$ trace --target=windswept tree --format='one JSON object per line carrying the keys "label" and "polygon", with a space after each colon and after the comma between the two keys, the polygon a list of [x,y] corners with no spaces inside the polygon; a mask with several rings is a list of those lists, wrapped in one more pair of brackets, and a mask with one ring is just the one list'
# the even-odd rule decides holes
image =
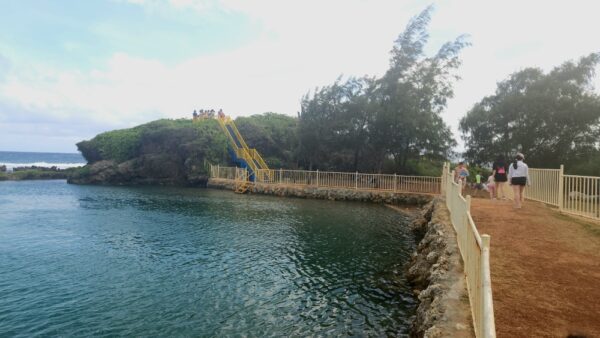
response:
{"label": "windswept tree", "polygon": [[249,147],[259,149],[266,162],[273,168],[293,168],[297,167],[297,160],[298,138],[297,134],[298,122],[298,118],[276,113],[269,112],[262,114],[254,115],[247,117],[238,117],[235,122],[240,132],[244,137]]}
{"label": "windswept tree", "polygon": [[391,52],[390,67],[382,78],[351,78],[343,83],[340,78],[332,85],[316,90],[312,96],[307,94],[302,101],[299,132],[301,147],[301,153],[308,164],[327,164],[328,169],[342,169],[382,171],[386,161],[394,161],[393,171],[410,172],[409,161],[418,161],[422,159],[435,160],[446,158],[455,144],[451,132],[440,116],[453,92],[453,84],[458,78],[456,71],[460,64],[459,53],[468,44],[462,36],[453,41],[445,43],[435,55],[427,56],[424,50],[429,38],[427,31],[433,7],[429,7],[410,21],[405,30],[396,40]]}
{"label": "windswept tree", "polygon": [[592,82],[595,68],[600,60],[600,53],[594,53],[581,58],[577,62],[569,61],[555,68],[546,74],[539,68],[528,68],[513,74],[506,80],[499,83],[495,94],[484,98],[473,107],[460,122],[460,129],[466,144],[466,158],[475,163],[492,162],[499,154],[508,157],[518,151],[525,152],[529,164],[538,167],[556,167],[561,164],[576,165],[580,162],[599,155],[600,129],[600,98],[593,90]]}
{"label": "windswept tree", "polygon": [[333,84],[316,90],[312,97],[306,96],[302,99],[299,129],[302,155],[307,167],[316,167],[322,169],[355,170],[364,169],[364,166],[359,169],[359,159],[362,158],[369,144],[369,132],[368,127],[372,117],[372,110],[369,106],[370,97],[369,92],[373,87],[373,80],[368,78],[351,78],[344,82],[339,79]]}

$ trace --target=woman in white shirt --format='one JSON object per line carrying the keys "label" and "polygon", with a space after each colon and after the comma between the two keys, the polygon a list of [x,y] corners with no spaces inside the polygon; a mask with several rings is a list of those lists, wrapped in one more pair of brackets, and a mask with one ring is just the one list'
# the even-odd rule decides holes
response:
{"label": "woman in white shirt", "polygon": [[523,162],[524,158],[524,154],[518,153],[515,160],[509,167],[508,179],[513,189],[514,195],[514,207],[520,209],[524,198],[523,192],[526,185],[529,184],[528,170],[528,166]]}

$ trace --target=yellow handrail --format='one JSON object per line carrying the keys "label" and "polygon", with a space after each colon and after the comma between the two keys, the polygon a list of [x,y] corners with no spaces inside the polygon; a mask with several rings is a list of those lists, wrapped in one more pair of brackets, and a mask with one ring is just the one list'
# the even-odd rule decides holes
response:
{"label": "yellow handrail", "polygon": [[[228,136],[237,157],[245,160],[250,168],[255,174],[259,174],[259,169],[268,170],[268,166],[256,149],[250,149],[231,118],[227,116],[217,118],[218,122],[222,129]],[[239,147],[234,137],[226,126],[230,126],[230,127],[238,141],[240,146]],[[266,170],[265,174],[270,178],[270,172]]]}
{"label": "yellow handrail", "polygon": [[226,123],[226,124],[230,125],[234,133],[238,139],[240,143],[244,149],[248,150],[249,148],[245,141],[239,132],[233,120],[234,119],[232,119],[228,117]]}

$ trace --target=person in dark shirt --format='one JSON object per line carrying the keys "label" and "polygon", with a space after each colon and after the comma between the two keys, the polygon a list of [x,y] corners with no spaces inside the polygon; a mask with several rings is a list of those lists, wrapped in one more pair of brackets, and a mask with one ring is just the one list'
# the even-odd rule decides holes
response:
{"label": "person in dark shirt", "polygon": [[492,174],[494,177],[496,188],[496,198],[507,199],[504,192],[504,188],[508,179],[507,178],[507,168],[506,163],[503,158],[504,157],[499,156],[493,164],[492,169]]}

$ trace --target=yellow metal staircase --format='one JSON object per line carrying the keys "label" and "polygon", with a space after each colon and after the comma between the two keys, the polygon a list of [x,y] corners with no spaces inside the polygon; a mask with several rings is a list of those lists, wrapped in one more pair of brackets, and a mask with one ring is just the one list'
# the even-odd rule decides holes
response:
{"label": "yellow metal staircase", "polygon": [[250,181],[249,176],[249,172],[247,169],[243,168],[236,168],[235,171],[235,190],[234,188],[235,193],[243,194],[247,192],[252,184],[254,183]]}
{"label": "yellow metal staircase", "polygon": [[218,119],[219,124],[229,139],[233,150],[238,161],[241,159],[247,165],[247,169],[250,171],[248,179],[249,181],[251,176],[253,175],[256,180],[260,175],[265,177],[259,177],[262,179],[268,179],[271,173],[267,165],[256,149],[249,148],[245,141],[239,132],[233,120],[227,116],[223,115],[216,118]]}

